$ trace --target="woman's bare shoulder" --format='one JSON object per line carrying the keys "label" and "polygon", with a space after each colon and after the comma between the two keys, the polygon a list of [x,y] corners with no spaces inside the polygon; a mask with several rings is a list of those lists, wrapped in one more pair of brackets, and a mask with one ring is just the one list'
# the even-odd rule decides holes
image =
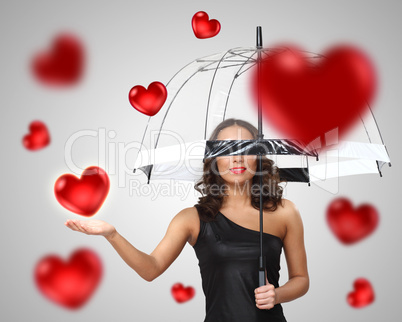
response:
{"label": "woman's bare shoulder", "polygon": [[176,222],[180,224],[180,225],[184,225],[191,229],[195,227],[199,226],[199,218],[197,209],[194,207],[187,207],[189,208],[185,208],[178,213],[172,220],[172,222]]}
{"label": "woman's bare shoulder", "polygon": [[182,226],[188,231],[190,236],[189,237],[188,242],[192,245],[194,245],[197,239],[200,229],[200,221],[197,209],[194,207],[190,207],[182,210],[177,214],[173,220],[181,221],[180,222]]}
{"label": "woman's bare shoulder", "polygon": [[198,221],[198,212],[195,206],[191,207],[185,208],[178,213],[177,216],[179,216],[188,220],[192,220],[197,219]]}
{"label": "woman's bare shoulder", "polygon": [[289,219],[299,218],[300,216],[300,214],[296,204],[289,200],[284,198],[282,198],[282,202],[280,208],[280,209],[284,216],[288,218]]}

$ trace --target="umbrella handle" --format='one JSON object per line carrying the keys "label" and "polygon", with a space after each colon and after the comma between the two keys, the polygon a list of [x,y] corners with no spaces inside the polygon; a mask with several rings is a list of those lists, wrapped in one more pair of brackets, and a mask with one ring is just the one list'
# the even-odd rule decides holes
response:
{"label": "umbrella handle", "polygon": [[259,260],[259,286],[263,286],[266,285],[267,275],[265,264],[265,257],[261,257],[260,255]]}

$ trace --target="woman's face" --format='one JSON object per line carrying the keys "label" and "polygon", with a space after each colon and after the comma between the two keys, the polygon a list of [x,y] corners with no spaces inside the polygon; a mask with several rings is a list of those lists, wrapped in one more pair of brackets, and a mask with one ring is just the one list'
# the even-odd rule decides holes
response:
{"label": "woman's face", "polygon": [[[217,157],[217,166],[220,176],[229,184],[236,184],[234,183],[243,184],[252,179],[255,174],[257,166],[256,157],[255,155],[240,155],[236,156],[227,156]],[[222,130],[218,135],[217,140],[251,140],[255,139],[251,133],[247,129],[237,125],[233,125]]]}

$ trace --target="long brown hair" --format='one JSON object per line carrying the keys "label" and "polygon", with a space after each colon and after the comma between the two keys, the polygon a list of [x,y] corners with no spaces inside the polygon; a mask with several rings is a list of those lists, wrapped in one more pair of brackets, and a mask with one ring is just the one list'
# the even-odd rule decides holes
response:
{"label": "long brown hair", "polygon": [[[194,189],[201,193],[198,204],[194,205],[197,209],[201,219],[205,221],[212,221],[221,209],[226,193],[226,185],[224,180],[219,174],[216,163],[216,158],[207,158],[204,163],[202,178],[195,184]],[[262,185],[263,204],[264,210],[275,211],[282,200],[283,188],[278,184],[281,182],[278,168],[275,166],[273,161],[263,155],[262,160],[263,186]],[[210,136],[210,140],[216,140],[221,130],[231,126],[236,125],[246,129],[251,133],[254,139],[257,139],[258,131],[253,125],[245,121],[231,118],[224,121],[218,125]],[[260,203],[260,194],[258,189],[257,193],[252,193],[251,198],[251,204],[255,209],[259,209]],[[259,178],[256,174],[252,180],[252,187],[259,189]]]}

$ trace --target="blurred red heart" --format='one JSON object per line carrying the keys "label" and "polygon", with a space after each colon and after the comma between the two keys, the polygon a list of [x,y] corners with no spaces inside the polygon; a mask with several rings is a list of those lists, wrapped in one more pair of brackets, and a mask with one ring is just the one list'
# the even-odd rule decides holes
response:
{"label": "blurred red heart", "polygon": [[351,244],[361,240],[371,234],[377,227],[379,220],[378,214],[375,208],[368,204],[364,204],[355,209],[354,210],[352,204],[347,198],[338,198],[331,202],[327,209],[327,221],[332,231],[339,240],[345,244]]}
{"label": "blurred red heart", "polygon": [[46,126],[43,122],[39,121],[34,121],[30,123],[29,127],[29,131],[30,133],[24,136],[22,141],[25,148],[32,151],[41,149],[47,146],[50,142],[50,136],[48,130]]}
{"label": "blurred red heart", "polygon": [[48,85],[72,85],[78,82],[82,75],[84,62],[84,51],[81,42],[74,36],[70,34],[61,34],[54,38],[51,50],[48,52],[43,52],[36,55],[33,60],[32,65],[33,72],[37,79]]}
{"label": "blurred red heart", "polygon": [[219,32],[221,27],[219,21],[218,21],[214,19],[209,20],[209,18],[208,14],[202,11],[199,11],[193,16],[192,21],[192,28],[194,33],[196,37],[201,39],[210,38],[216,36]]}
{"label": "blurred red heart", "polygon": [[368,104],[373,98],[376,87],[376,78],[374,67],[364,53],[352,47],[344,46],[339,46],[333,48],[322,56],[308,57],[306,53],[296,48],[276,49],[276,52],[261,60],[261,74],[259,83],[257,68],[253,76],[253,86],[254,96],[257,100],[259,88],[261,95],[262,110],[264,118],[288,138],[299,140],[303,145],[307,145],[319,137],[322,141],[322,148],[325,149],[325,134],[335,129],[338,129],[338,137],[342,137],[368,109]]}
{"label": "blurred red heart", "polygon": [[81,249],[74,252],[71,256],[68,262],[63,262],[57,255],[49,255],[40,260],[36,266],[34,275],[35,281],[37,286],[44,296],[56,303],[70,309],[78,309],[87,302],[99,284],[102,274],[102,266],[100,258],[93,251],[86,249]]}
{"label": "blurred red heart", "polygon": [[354,281],[354,292],[350,292],[347,297],[347,301],[349,305],[355,308],[361,308],[370,304],[374,301],[375,297],[375,295],[372,287],[369,281],[363,278],[360,278]]}
{"label": "blurred red heart", "polygon": [[80,179],[71,174],[64,174],[57,179],[55,183],[54,190],[56,198],[61,205],[67,209],[77,214],[85,216],[92,216],[99,210],[108,194],[110,185],[107,173],[102,169],[95,166],[91,166],[84,170]]}
{"label": "blurred red heart", "polygon": [[173,297],[178,303],[182,303],[188,301],[194,297],[195,293],[195,291],[193,287],[189,286],[185,288],[184,287],[181,283],[177,283],[172,286],[171,291]]}
{"label": "blurred red heart", "polygon": [[162,83],[158,82],[152,82],[146,90],[143,86],[137,85],[132,88],[129,93],[129,100],[131,104],[134,108],[140,112],[149,116],[153,116],[159,112],[166,100],[167,96],[167,92],[166,88]]}

